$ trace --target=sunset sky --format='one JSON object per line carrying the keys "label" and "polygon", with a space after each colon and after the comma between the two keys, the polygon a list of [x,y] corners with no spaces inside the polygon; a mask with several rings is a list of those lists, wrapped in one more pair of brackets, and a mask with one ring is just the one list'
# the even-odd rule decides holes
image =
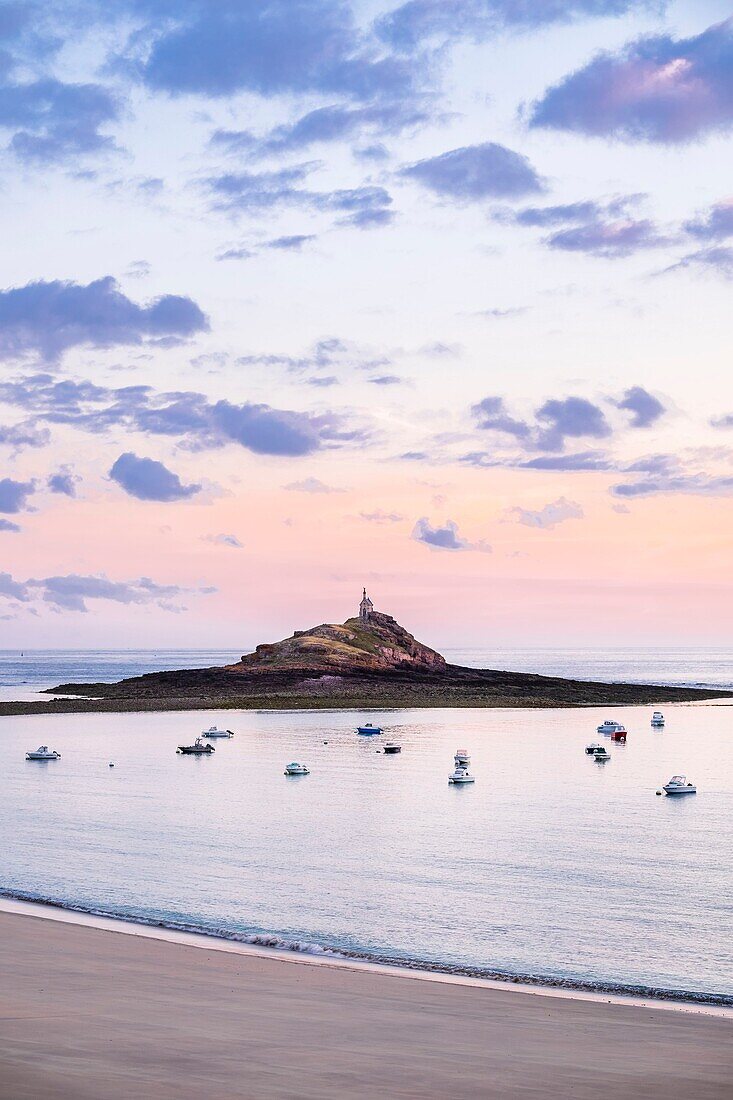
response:
{"label": "sunset sky", "polygon": [[733,7],[713,0],[147,0],[22,2],[0,3],[2,285],[0,289],[0,647],[242,646],[354,614],[365,583],[376,605],[435,646],[719,643],[730,639],[733,469],[733,153]]}

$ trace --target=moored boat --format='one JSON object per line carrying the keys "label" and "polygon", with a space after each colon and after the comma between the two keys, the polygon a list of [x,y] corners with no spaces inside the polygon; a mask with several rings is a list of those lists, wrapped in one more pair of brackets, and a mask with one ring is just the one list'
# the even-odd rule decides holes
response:
{"label": "moored boat", "polygon": [[597,732],[601,734],[611,735],[615,741],[625,739],[627,732],[624,725],[614,720],[606,719],[602,724],[597,727]]}
{"label": "moored boat", "polygon": [[610,760],[611,755],[604,746],[597,746],[591,755],[598,762],[604,762]]}
{"label": "moored boat", "polygon": [[686,776],[682,775],[674,775],[663,788],[667,795],[679,795],[692,794],[696,793],[696,786],[688,781]]}
{"label": "moored boat", "polygon": [[454,771],[449,775],[448,780],[449,784],[460,785],[471,784],[475,782],[475,777],[469,772],[470,760],[470,755],[466,749],[458,749],[454,756]]}
{"label": "moored boat", "polygon": [[585,753],[588,755],[594,755],[599,750],[603,749],[605,751],[604,747],[597,742],[593,742],[585,747]]}
{"label": "moored boat", "polygon": [[178,753],[186,755],[208,755],[215,752],[215,748],[210,744],[205,744],[199,736],[193,745],[179,745],[177,751]]}
{"label": "moored boat", "polygon": [[370,721],[357,727],[357,733],[361,735],[375,735],[383,733],[383,728],[373,725]]}
{"label": "moored boat", "polygon": [[388,741],[384,744],[383,751],[386,754],[397,754],[401,752],[402,748],[401,744],[397,742],[393,741]]}
{"label": "moored boat", "polygon": [[284,774],[288,776],[298,776],[310,774],[309,769],[304,765],[297,762],[292,762],[286,766]]}
{"label": "moored boat", "polygon": [[665,720],[662,712],[656,711],[653,714],[651,721],[651,727],[662,728],[665,724]]}
{"label": "moored boat", "polygon": [[26,752],[25,756],[27,760],[56,760],[61,758],[61,754],[48,748],[46,745],[39,747],[37,750]]}
{"label": "moored boat", "polygon": [[208,739],[223,738],[232,738],[234,735],[233,731],[229,730],[220,730],[215,725],[206,730],[202,731],[201,736]]}

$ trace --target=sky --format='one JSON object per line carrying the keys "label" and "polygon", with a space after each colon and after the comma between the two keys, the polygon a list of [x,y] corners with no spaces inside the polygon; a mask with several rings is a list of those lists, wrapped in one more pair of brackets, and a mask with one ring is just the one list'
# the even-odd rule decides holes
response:
{"label": "sky", "polygon": [[261,0],[10,0],[0,5],[0,217],[3,243],[0,294],[0,648],[214,646],[237,649],[355,614],[364,584],[377,606],[435,646],[726,644],[732,611],[733,383],[730,365],[733,277],[733,6],[713,0]]}

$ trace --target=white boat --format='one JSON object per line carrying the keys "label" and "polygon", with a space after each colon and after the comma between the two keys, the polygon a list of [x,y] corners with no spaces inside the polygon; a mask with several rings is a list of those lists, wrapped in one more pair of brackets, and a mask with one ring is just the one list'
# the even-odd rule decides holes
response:
{"label": "white boat", "polygon": [[466,749],[458,749],[454,756],[454,771],[449,775],[448,780],[449,784],[461,785],[475,783],[475,777],[470,773],[468,769],[470,765],[470,755]]}
{"label": "white boat", "polygon": [[696,793],[696,786],[688,782],[686,776],[682,775],[674,775],[663,788],[667,795],[677,795],[692,794]]}
{"label": "white boat", "polygon": [[665,726],[665,720],[662,712],[656,711],[653,714],[651,721],[651,726],[660,728]]}
{"label": "white boat", "polygon": [[208,739],[221,738],[232,738],[234,735],[233,731],[229,730],[219,730],[215,725],[201,732],[201,736]]}
{"label": "white boat", "polygon": [[50,750],[46,745],[38,747],[38,750],[26,752],[25,756],[27,760],[55,760],[61,758],[61,754],[55,751]]}
{"label": "white boat", "polygon": [[597,732],[601,734],[606,734],[610,735],[619,734],[626,734],[626,727],[621,723],[607,719],[602,724],[597,727]]}
{"label": "white boat", "polygon": [[286,765],[284,774],[290,776],[310,775],[309,769],[305,765],[295,762]]}
{"label": "white boat", "polygon": [[604,746],[596,742],[593,742],[585,747],[585,753],[588,755],[595,755],[602,752],[607,752]]}

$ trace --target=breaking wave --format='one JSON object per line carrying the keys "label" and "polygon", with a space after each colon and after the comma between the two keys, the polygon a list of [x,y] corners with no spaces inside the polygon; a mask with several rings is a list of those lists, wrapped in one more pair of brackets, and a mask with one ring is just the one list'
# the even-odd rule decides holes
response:
{"label": "breaking wave", "polygon": [[733,1007],[733,995],[720,994],[609,981],[595,981],[533,973],[515,973],[484,967],[468,966],[346,948],[336,948],[303,939],[287,939],[275,933],[238,931],[179,920],[127,913],[98,906],[81,904],[43,897],[29,892],[0,889],[0,897],[135,925],[189,934],[277,951],[316,956],[346,961],[350,960],[413,971],[502,982],[509,984],[587,993],[593,995],[612,995],[723,1007]]}

